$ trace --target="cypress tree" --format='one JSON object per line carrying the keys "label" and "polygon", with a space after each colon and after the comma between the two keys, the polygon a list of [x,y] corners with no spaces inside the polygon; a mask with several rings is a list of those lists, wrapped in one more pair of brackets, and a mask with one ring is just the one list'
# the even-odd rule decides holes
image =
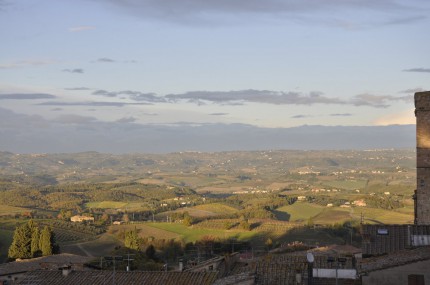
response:
{"label": "cypress tree", "polygon": [[8,257],[11,258],[15,259],[20,258],[31,258],[32,256],[31,247],[32,233],[30,227],[28,223],[25,224],[17,227],[15,230],[12,243],[10,247],[9,246]]}
{"label": "cypress tree", "polygon": [[40,239],[40,231],[38,227],[35,227],[32,232],[31,243],[31,249],[32,257],[37,257],[40,253],[39,241]]}
{"label": "cypress tree", "polygon": [[136,229],[132,230],[125,233],[125,238],[124,243],[125,247],[136,250],[140,249],[139,248],[139,240]]}
{"label": "cypress tree", "polygon": [[39,247],[41,251],[43,256],[47,256],[52,255],[53,251],[53,246],[51,242],[52,240],[52,233],[51,229],[47,226],[46,225],[42,231],[41,230],[39,242]]}

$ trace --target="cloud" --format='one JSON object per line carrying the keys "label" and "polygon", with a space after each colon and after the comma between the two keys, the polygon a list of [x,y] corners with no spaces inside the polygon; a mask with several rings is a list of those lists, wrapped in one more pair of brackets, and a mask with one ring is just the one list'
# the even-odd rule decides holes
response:
{"label": "cloud", "polygon": [[51,101],[47,102],[43,102],[36,105],[53,106],[80,106],[101,107],[123,107],[129,105],[152,105],[148,103],[138,103],[108,102],[97,102],[93,101],[87,102],[58,102]]}
{"label": "cloud", "polygon": [[402,71],[407,72],[415,72],[426,73],[430,73],[430,68],[413,68],[409,69],[405,69]]}
{"label": "cloud", "polygon": [[212,113],[208,115],[215,116],[224,116],[229,114],[227,113]]}
{"label": "cloud", "polygon": [[[120,0],[97,0],[103,4],[109,2],[117,6],[121,10],[143,19],[152,18],[160,21],[177,22],[185,24],[202,23],[212,23],[225,24],[226,20],[233,22],[243,22],[263,20],[271,20],[300,22],[306,24],[319,24],[334,25],[347,29],[362,25],[369,26],[369,15],[373,16],[373,22],[380,25],[403,24],[425,18],[424,9],[428,7],[426,1],[407,3],[394,0],[351,0],[347,1],[341,0],[323,0],[319,1],[309,0],[268,0],[264,1],[258,0],[189,0],[185,1],[167,0],[163,1],[143,0],[130,0],[126,1]],[[353,13],[357,15],[352,17]]]}
{"label": "cloud", "polygon": [[350,105],[359,106],[370,106],[378,108],[385,108],[389,106],[391,101],[400,101],[411,102],[413,99],[411,95],[398,97],[387,95],[359,94],[348,100],[339,98],[326,96],[321,92],[316,91],[305,94],[298,92],[288,92],[264,90],[251,90],[229,91],[194,91],[181,94],[171,94],[164,96],[171,102],[176,102],[180,100],[187,100],[188,102],[200,104],[206,102],[210,102],[219,104],[252,103],[262,103],[280,105],[303,105],[326,104]]}
{"label": "cloud", "polygon": [[[296,119],[307,118],[311,118],[316,116],[308,115],[299,114],[300,115],[291,116],[290,118]],[[352,116],[352,114],[346,113],[338,113],[334,114],[330,114],[329,116],[339,117],[343,117]]]}
{"label": "cloud", "polygon": [[88,123],[97,121],[98,120],[94,117],[87,116],[83,116],[72,114],[64,114],[59,116],[54,120],[54,121],[58,123],[67,124],[86,124]]}
{"label": "cloud", "polygon": [[310,105],[319,103],[324,104],[346,104],[346,102],[337,98],[331,98],[323,96],[323,93],[319,92],[311,92],[308,94],[304,94],[296,92],[283,92],[264,90],[257,90],[249,89],[251,90],[229,91],[194,91],[181,94],[171,94],[164,96],[172,102],[180,100],[187,100],[190,102],[206,101],[216,103],[231,103],[244,102],[263,103],[280,105],[285,104]]}
{"label": "cloud", "polygon": [[[0,107],[0,149],[20,153],[38,153],[42,152],[55,153],[69,153],[87,151],[95,151],[113,153],[160,153],[192,150],[199,151],[226,151],[282,149],[331,149],[412,148],[415,144],[415,125],[380,127],[354,127],[338,126],[334,127],[314,126],[306,126],[291,128],[262,128],[240,124],[199,124],[183,122],[170,125],[146,125],[133,122],[125,124],[121,122],[105,122],[96,120],[92,117],[69,115],[61,116],[54,120],[47,120],[40,116],[19,114]],[[407,112],[414,114],[412,109]]]}
{"label": "cloud", "polygon": [[3,133],[1,141],[5,141],[14,138],[10,138],[3,135],[5,131],[10,130],[20,132],[24,130],[25,131],[29,130],[45,128],[49,126],[49,122],[41,116],[37,115],[33,115],[19,114],[12,111],[8,109],[2,108],[0,106],[0,133]]}
{"label": "cloud", "polygon": [[122,123],[131,123],[136,121],[137,119],[133,117],[126,117],[119,119],[115,122]]}
{"label": "cloud", "polygon": [[93,30],[96,28],[93,26],[76,26],[78,27],[73,27],[69,28],[69,31],[72,32],[80,32],[89,30]]}
{"label": "cloud", "polygon": [[28,100],[47,99],[51,99],[58,98],[55,96],[50,94],[40,93],[13,93],[9,94],[0,94],[0,100]]}
{"label": "cloud", "polygon": [[412,89],[408,89],[398,92],[401,93],[413,93],[426,91],[422,88],[414,88]]}
{"label": "cloud", "polygon": [[65,90],[74,91],[82,91],[91,90],[90,88],[84,87],[76,87],[72,88],[64,88]]}
{"label": "cloud", "polygon": [[142,113],[142,115],[149,116],[157,116],[160,114],[154,113]]}
{"label": "cloud", "polygon": [[61,71],[66,72],[73,73],[77,73],[81,74],[84,73],[84,70],[80,68],[76,68],[78,69],[64,69]]}
{"label": "cloud", "polygon": [[154,93],[145,93],[137,91],[132,91],[128,90],[115,92],[111,92],[104,90],[97,90],[91,93],[94,95],[97,95],[107,97],[113,97],[126,96],[130,99],[136,101],[158,102],[167,102],[164,98],[156,96]]}
{"label": "cloud", "polygon": [[397,97],[389,95],[382,95],[364,94],[361,94],[354,96],[350,103],[356,106],[370,106],[378,108],[386,108],[390,106],[389,103],[391,101],[397,101],[412,102],[413,100],[413,96],[411,95],[401,96],[403,97]]}
{"label": "cloud", "polygon": [[348,113],[338,113],[334,114],[330,114],[329,116],[340,117],[345,117],[352,116],[352,114]]}
{"label": "cloud", "polygon": [[50,60],[21,60],[23,61],[18,61],[7,63],[0,63],[0,69],[23,68],[24,67],[40,66],[52,64],[56,63],[56,61]]}
{"label": "cloud", "polygon": [[305,115],[295,115],[293,116],[292,116],[289,118],[298,119],[311,117],[313,116]]}
{"label": "cloud", "polygon": [[116,61],[114,60],[109,58],[103,57],[105,58],[99,58],[95,61],[97,62],[108,63],[112,63]]}
{"label": "cloud", "polygon": [[51,109],[51,111],[61,111],[64,109],[60,108],[55,108]]}
{"label": "cloud", "polygon": [[359,106],[368,106],[378,108],[386,108],[390,106],[391,102],[399,101],[412,102],[414,97],[411,95],[399,96],[366,94],[361,94],[354,96],[350,99],[343,99],[325,96],[322,92],[316,91],[305,93],[289,91],[253,90],[255,89],[230,91],[191,91],[180,94],[170,94],[163,96],[159,96],[154,93],[145,93],[138,91],[125,90],[121,91],[109,91],[100,89],[92,92],[92,95],[114,98],[128,99],[139,102],[158,103],[168,103],[185,102],[197,104],[199,106],[210,103],[222,105],[243,105],[246,103],[261,103],[277,105],[303,105],[326,104],[348,105]]}

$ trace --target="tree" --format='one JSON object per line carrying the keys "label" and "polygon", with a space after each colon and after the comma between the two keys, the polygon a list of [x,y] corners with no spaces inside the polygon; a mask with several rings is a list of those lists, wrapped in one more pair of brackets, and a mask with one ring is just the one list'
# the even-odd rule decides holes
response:
{"label": "tree", "polygon": [[135,228],[134,230],[128,231],[125,234],[124,246],[131,249],[138,250],[139,248],[139,238],[137,233],[137,229]]}
{"label": "tree", "polygon": [[251,226],[247,220],[244,220],[240,222],[240,228],[244,230],[250,231],[251,230]]}
{"label": "tree", "polygon": [[271,238],[270,237],[266,240],[265,244],[268,250],[271,250],[273,246],[273,242]]}
{"label": "tree", "polygon": [[39,241],[40,239],[40,231],[38,227],[34,227],[33,231],[32,229],[31,244],[31,251],[32,257],[37,257],[40,253]]}
{"label": "tree", "polygon": [[53,254],[53,246],[52,242],[53,236],[52,230],[47,226],[46,225],[42,231],[41,230],[39,242],[39,247],[41,251],[43,256],[48,256]]}
{"label": "tree", "polygon": [[39,244],[40,232],[37,223],[32,220],[29,220],[27,224],[28,227],[31,232],[31,255],[32,257],[36,257],[39,253]]}
{"label": "tree", "polygon": [[149,258],[154,260],[155,259],[155,255],[156,251],[153,245],[152,244],[148,246],[145,252],[146,256]]}
{"label": "tree", "polygon": [[31,258],[32,256],[31,246],[32,236],[32,232],[28,222],[20,226],[17,226],[14,233],[13,240],[8,252],[8,257],[13,259],[22,258]]}
{"label": "tree", "polygon": [[194,221],[192,217],[190,216],[188,212],[184,212],[183,224],[186,226],[188,226],[192,225]]}

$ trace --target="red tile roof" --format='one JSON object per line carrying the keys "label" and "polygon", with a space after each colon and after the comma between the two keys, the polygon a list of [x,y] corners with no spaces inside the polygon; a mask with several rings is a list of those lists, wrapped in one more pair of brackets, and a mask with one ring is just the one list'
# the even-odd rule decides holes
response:
{"label": "red tile roof", "polygon": [[211,285],[216,281],[218,272],[136,272],[138,271],[129,272],[119,271],[114,274],[112,271],[72,271],[66,276],[63,275],[61,269],[56,271],[37,271],[29,272],[16,284],[49,285],[69,285],[84,284],[93,285],[116,284],[148,284],[179,285]]}

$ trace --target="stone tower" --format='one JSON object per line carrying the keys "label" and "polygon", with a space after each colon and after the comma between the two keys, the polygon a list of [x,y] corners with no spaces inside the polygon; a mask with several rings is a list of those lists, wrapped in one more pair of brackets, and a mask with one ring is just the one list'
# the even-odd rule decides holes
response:
{"label": "stone tower", "polygon": [[420,92],[415,93],[415,106],[416,126],[417,156],[417,189],[414,196],[415,202],[415,224],[420,225],[430,225],[430,91]]}

